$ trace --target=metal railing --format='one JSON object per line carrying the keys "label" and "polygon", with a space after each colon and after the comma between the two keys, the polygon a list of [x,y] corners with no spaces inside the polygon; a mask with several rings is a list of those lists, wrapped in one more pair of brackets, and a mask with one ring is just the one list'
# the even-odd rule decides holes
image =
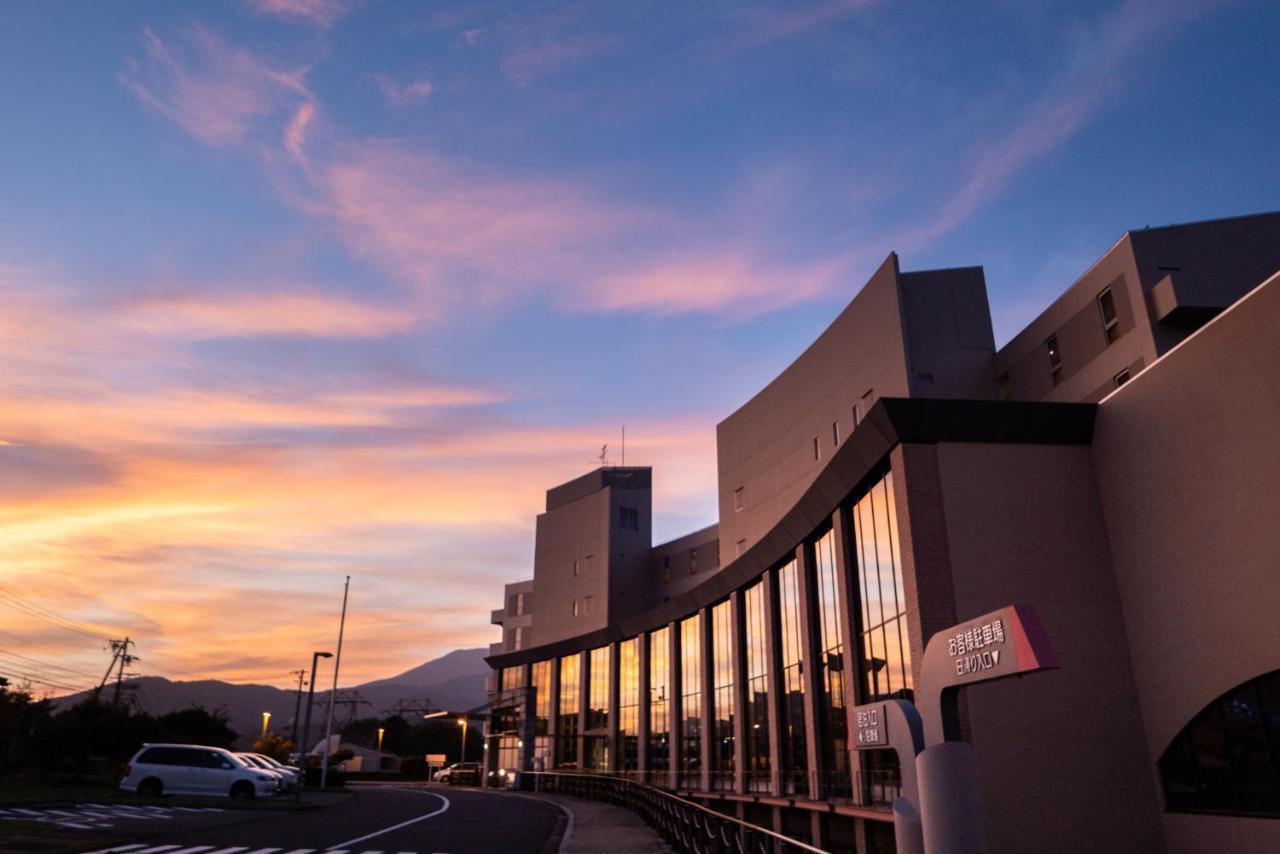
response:
{"label": "metal railing", "polygon": [[616,777],[575,773],[543,772],[525,772],[522,776],[522,787],[529,790],[562,794],[604,802],[630,809],[661,834],[676,851],[688,854],[785,854],[792,852],[814,852],[822,854],[820,849],[759,826],[748,823],[655,788],[630,780]]}

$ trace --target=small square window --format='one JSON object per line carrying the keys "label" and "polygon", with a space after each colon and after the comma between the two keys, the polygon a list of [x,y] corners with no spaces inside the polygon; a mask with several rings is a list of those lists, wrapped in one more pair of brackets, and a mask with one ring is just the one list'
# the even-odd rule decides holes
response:
{"label": "small square window", "polygon": [[1104,333],[1109,344],[1120,337],[1119,321],[1114,302],[1114,298],[1110,286],[1098,295],[1097,300],[1104,327]]}
{"label": "small square window", "polygon": [[735,513],[744,510],[744,487],[739,487],[734,492],[734,507]]}
{"label": "small square window", "polygon": [[1131,376],[1129,369],[1126,369],[1116,374],[1113,380],[1115,389],[1120,387],[1130,380]]}
{"label": "small square window", "polygon": [[832,432],[833,446],[838,446],[840,441],[839,426],[838,422],[832,422]]}

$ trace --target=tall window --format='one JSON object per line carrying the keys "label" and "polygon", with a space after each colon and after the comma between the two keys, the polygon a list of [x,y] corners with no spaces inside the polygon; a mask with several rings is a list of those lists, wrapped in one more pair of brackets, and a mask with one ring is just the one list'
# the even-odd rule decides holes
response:
{"label": "tall window", "polygon": [[635,772],[638,768],[639,701],[640,697],[639,672],[639,638],[633,638],[622,642],[619,646],[619,749],[620,769],[624,772]]}
{"label": "tall window", "polygon": [[552,763],[551,754],[551,740],[549,727],[552,699],[550,693],[552,660],[546,660],[533,663],[531,669],[531,681],[534,691],[535,719],[535,735],[534,766],[535,770],[549,769]]}
{"label": "tall window", "polygon": [[507,692],[523,687],[523,666],[519,665],[515,665],[501,669],[501,676],[500,691]]}
{"label": "tall window", "polygon": [[766,602],[763,582],[758,582],[745,591],[745,616],[747,699],[747,741],[745,755],[747,786],[750,791],[768,791],[770,780],[767,677],[766,632],[765,612]]}
{"label": "tall window", "polygon": [[799,580],[797,563],[793,560],[777,570],[780,610],[780,624],[782,639],[782,721],[781,770],[784,789],[787,793],[804,794],[808,793],[808,781],[804,716],[803,652],[800,616]]}
{"label": "tall window", "polygon": [[599,731],[608,728],[610,684],[610,647],[604,646],[589,651],[588,675],[587,736],[584,742],[586,752],[583,759],[585,769],[604,770],[608,767],[607,734]]}
{"label": "tall window", "polygon": [[669,659],[670,629],[665,627],[650,633],[648,698],[650,705],[650,724],[647,769],[650,775],[649,782],[664,786],[670,785],[667,776],[669,766],[670,708],[670,663]]}
{"label": "tall window", "polygon": [[1114,342],[1120,335],[1119,320],[1114,301],[1112,290],[1109,286],[1098,295],[1097,301],[1103,324],[1105,335],[1108,343]]}
{"label": "tall window", "polygon": [[821,666],[820,676],[822,685],[821,710],[823,737],[821,743],[824,756],[824,766],[828,774],[828,794],[837,797],[850,797],[852,789],[847,742],[847,723],[844,692],[844,649],[839,617],[838,571],[835,550],[835,534],[833,530],[828,532],[815,543],[815,563],[817,584]]}
{"label": "tall window", "polygon": [[1063,372],[1061,352],[1056,335],[1049,338],[1046,342],[1046,349],[1053,382],[1055,386],[1061,383],[1063,378]]}
{"label": "tall window", "polygon": [[696,614],[680,622],[682,703],[681,712],[682,726],[680,760],[680,786],[685,787],[697,787],[700,782],[701,760],[702,689],[701,676],[701,633],[700,614]]}
{"label": "tall window", "polygon": [[560,675],[557,744],[556,764],[560,767],[577,767],[579,762],[578,746],[580,702],[579,685],[580,680],[581,654],[577,653],[560,658]]}
{"label": "tall window", "polygon": [[734,700],[734,676],[732,632],[732,602],[725,601],[711,608],[712,634],[712,663],[714,731],[712,736],[712,788],[732,789],[735,766],[734,723],[736,710]]}
{"label": "tall window", "polygon": [[[860,702],[866,703],[887,699],[913,700],[914,693],[905,599],[903,590],[892,476],[890,472],[854,505],[853,514],[859,593],[862,603],[860,618]],[[873,801],[891,802],[900,787],[900,771],[892,751],[869,751],[864,754],[866,764],[865,789]]]}

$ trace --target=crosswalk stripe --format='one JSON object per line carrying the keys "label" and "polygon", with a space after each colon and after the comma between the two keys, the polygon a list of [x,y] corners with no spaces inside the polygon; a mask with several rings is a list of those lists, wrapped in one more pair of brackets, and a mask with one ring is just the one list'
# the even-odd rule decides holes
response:
{"label": "crosswalk stripe", "polygon": [[207,852],[215,846],[209,845],[200,845],[202,846],[197,846],[185,848],[169,853],[172,854],[199,854],[202,852]]}
{"label": "crosswalk stripe", "polygon": [[248,846],[240,846],[238,847],[230,847],[214,850],[216,851],[206,852],[206,854],[240,854],[238,853],[248,851]]}
{"label": "crosswalk stripe", "polygon": [[349,852],[345,849],[325,849],[324,854],[349,854]]}
{"label": "crosswalk stripe", "polygon": [[161,854],[161,852],[169,852],[182,847],[178,845],[164,845],[141,849],[133,854]]}
{"label": "crosswalk stripe", "polygon": [[273,853],[283,850],[278,847],[270,847],[268,848],[255,849],[254,851],[248,852],[248,854],[275,854]]}
{"label": "crosswalk stripe", "polygon": [[295,849],[284,853],[287,854],[312,854],[316,849],[308,848],[303,849]]}
{"label": "crosswalk stripe", "polygon": [[138,849],[146,847],[146,844],[129,844],[106,849],[102,849],[91,852],[88,854],[124,854],[124,852],[134,852]]}

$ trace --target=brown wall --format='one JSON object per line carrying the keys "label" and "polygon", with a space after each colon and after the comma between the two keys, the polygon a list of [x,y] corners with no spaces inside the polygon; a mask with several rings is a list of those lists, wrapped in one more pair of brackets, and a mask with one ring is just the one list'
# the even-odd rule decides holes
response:
{"label": "brown wall", "polygon": [[1150,770],[1134,691],[1123,622],[1111,570],[1090,453],[1087,446],[938,444],[937,457],[957,618],[965,620],[1014,602],[1036,606],[1060,663],[1060,669],[964,689],[969,732],[976,756],[989,852],[1157,852],[1163,850],[1158,797]]}
{"label": "brown wall", "polygon": [[[853,428],[852,408],[856,403],[864,416],[863,395],[905,397],[909,394],[897,278],[897,256],[891,254],[849,305],[811,346],[763,390],[717,426],[720,538],[720,552],[726,565],[736,552],[738,539],[745,539],[749,549],[782,518],[825,464],[833,449],[831,424],[839,422],[842,442]],[[734,492],[743,488],[744,509],[736,511]],[[820,460],[813,459],[813,437],[819,438]]]}
{"label": "brown wall", "polygon": [[1280,274],[1107,399],[1100,407],[1094,443],[1095,464],[1145,723],[1149,762],[1154,763],[1181,728],[1210,701],[1238,684],[1280,666],[1280,440]]}
{"label": "brown wall", "polygon": [[1181,814],[1168,814],[1165,818],[1169,854],[1218,854],[1222,852],[1280,852],[1280,821],[1273,819]]}
{"label": "brown wall", "polygon": [[[1123,237],[1055,302],[995,355],[995,376],[1008,375],[1009,399],[1095,402],[1113,388],[1114,375],[1136,364],[1149,364],[1157,356],[1129,235]],[[1115,342],[1108,343],[1096,297],[1109,285],[1113,292],[1122,335]],[[1056,334],[1062,354],[1063,381],[1054,387],[1045,342]]]}

